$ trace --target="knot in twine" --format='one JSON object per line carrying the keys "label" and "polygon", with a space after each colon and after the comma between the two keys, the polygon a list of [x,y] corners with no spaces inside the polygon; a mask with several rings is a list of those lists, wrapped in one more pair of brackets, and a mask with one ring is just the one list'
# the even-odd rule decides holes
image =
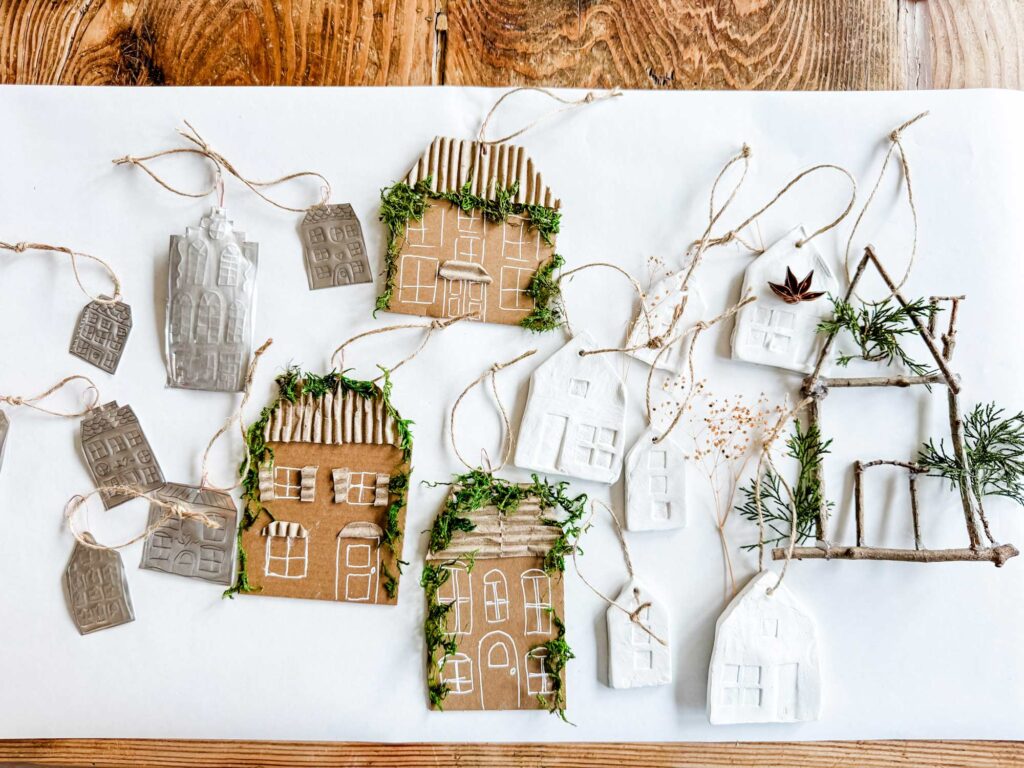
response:
{"label": "knot in twine", "polygon": [[[35,242],[20,241],[15,243],[0,241],[0,249],[19,254],[32,250],[65,254],[70,260],[75,279],[80,289],[90,300],[100,304],[109,305],[119,303],[122,293],[122,286],[119,278],[109,263],[101,258],[85,253],[75,251],[68,247]],[[113,287],[112,296],[94,295],[85,287],[80,273],[78,260],[80,257],[94,262],[102,268],[107,274]]]}
{"label": "knot in twine", "polygon": [[23,397],[15,396],[0,396],[0,400],[14,407],[24,405],[25,401]]}
{"label": "knot in twine", "polygon": [[[100,393],[94,382],[84,375],[73,375],[64,378],[46,391],[34,396],[0,395],[0,402],[5,403],[13,407],[19,407],[24,406],[43,413],[64,418],[74,418],[83,416],[93,410],[98,404],[100,400]],[[71,412],[57,411],[45,408],[37,404],[49,397],[76,379],[87,383],[86,391],[92,393],[91,401],[82,410]]]}

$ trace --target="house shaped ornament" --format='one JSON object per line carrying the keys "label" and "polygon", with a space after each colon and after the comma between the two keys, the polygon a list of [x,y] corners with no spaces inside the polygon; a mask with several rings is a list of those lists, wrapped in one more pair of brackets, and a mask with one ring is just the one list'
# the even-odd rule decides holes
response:
{"label": "house shaped ornament", "polygon": [[411,462],[412,438],[407,424],[391,404],[389,392],[371,382],[356,381],[333,373],[323,377],[301,375],[294,369],[278,378],[280,394],[252,429],[262,438],[249,444],[250,478],[245,484],[246,513],[238,540],[241,554],[237,590],[258,595],[391,605],[397,604],[401,554]]}
{"label": "house shaped ornament", "polygon": [[227,585],[231,584],[234,573],[232,569],[238,512],[236,505],[230,494],[217,490],[173,483],[168,483],[154,493],[154,498],[160,501],[178,504],[205,515],[214,525],[206,525],[201,519],[166,515],[166,509],[156,504],[151,504],[148,523],[152,528],[145,540],[140,567]]}
{"label": "house shaped ornament", "polygon": [[619,375],[603,355],[580,355],[581,351],[595,347],[587,333],[580,332],[538,367],[531,376],[528,399],[520,427],[514,462],[518,467],[604,483],[614,483],[621,473],[624,450],[625,388]]}
{"label": "house shaped ornament", "polygon": [[[634,577],[625,585],[616,599],[617,606],[610,606],[607,610],[608,644],[608,682],[610,687],[618,689],[665,685],[672,681],[671,649],[668,644],[670,635],[669,618],[666,606],[655,597]],[[630,616],[634,611],[638,621],[633,621]]]}
{"label": "house shaped ornament", "polygon": [[[381,218],[389,229],[383,288],[376,308],[402,313],[447,319],[467,315],[485,322],[524,325],[534,330],[549,330],[558,324],[543,320],[557,296],[544,296],[545,306],[537,306],[538,294],[528,290],[541,269],[552,269],[557,262],[554,240],[559,228],[559,203],[522,147],[439,137],[433,141],[404,179],[384,192]],[[556,285],[548,293],[558,294]]]}
{"label": "house shaped ornament", "polygon": [[360,222],[350,204],[329,204],[310,208],[300,225],[305,264],[310,290],[363,283],[372,283],[371,271]]}
{"label": "house shaped ornament", "polygon": [[827,297],[838,293],[838,282],[834,270],[818,250],[814,242],[804,242],[807,236],[803,227],[797,227],[755,259],[747,268],[741,295],[753,295],[757,300],[737,311],[732,338],[732,359],[777,367],[803,373],[812,372],[823,338],[817,331],[818,324],[832,316],[832,309]]}
{"label": "house shaped ornament", "polygon": [[130,306],[123,302],[91,301],[83,310],[76,325],[70,348],[70,353],[110,374],[115,374],[125,348],[132,325],[132,314]]}
{"label": "house shaped ornament", "polygon": [[[688,349],[693,337],[691,333],[681,337],[682,332],[693,326],[703,317],[706,305],[698,288],[693,286],[683,290],[682,284],[688,271],[684,269],[662,278],[647,293],[642,300],[645,311],[639,311],[633,323],[625,346],[629,354],[647,364],[674,373],[680,373],[684,366]],[[670,342],[668,350],[659,346],[648,346],[651,339],[659,339],[664,343]]]}
{"label": "house shaped ornament", "polygon": [[627,454],[625,460],[625,520],[627,531],[642,531],[676,529],[686,526],[686,464],[684,451],[670,434],[655,443],[660,433],[650,426],[637,440]]}
{"label": "house shaped ornament", "polygon": [[[64,585],[67,599],[72,618],[80,633],[85,634],[134,621],[134,612],[121,557],[117,550],[93,547],[76,540],[70,559],[64,573]],[[81,535],[90,544],[95,544],[93,537],[87,532]]]}
{"label": "house shaped ornament", "polygon": [[198,227],[187,227],[185,235],[172,235],[170,241],[169,266],[169,287],[166,324],[168,387],[233,392],[244,389],[244,380],[253,349],[253,317],[255,305],[258,245],[245,239],[244,233],[235,230],[224,209],[216,206],[208,216],[203,217]]}
{"label": "house shaped ornament", "polygon": [[[138,419],[131,406],[121,406],[112,401],[89,412],[83,419],[81,425],[81,444],[88,469],[97,487],[122,486],[133,488],[140,492],[152,491],[164,485],[164,476]],[[107,510],[136,497],[126,492],[107,491],[99,494],[103,505]]]}
{"label": "house shaped ornament", "polygon": [[815,624],[774,572],[764,571],[753,577],[717,620],[714,645],[708,679],[707,710],[711,724],[759,723],[778,723],[816,720],[819,715],[822,683],[820,672]]}

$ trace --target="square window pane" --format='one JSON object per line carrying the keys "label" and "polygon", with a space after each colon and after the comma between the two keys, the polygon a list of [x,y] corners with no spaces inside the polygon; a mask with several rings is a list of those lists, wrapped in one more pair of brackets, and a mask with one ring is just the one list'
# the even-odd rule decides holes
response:
{"label": "square window pane", "polygon": [[761,675],[761,668],[758,666],[743,666],[740,670],[740,683],[744,685],[757,685],[760,683]]}
{"label": "square window pane", "polygon": [[739,666],[727,664],[728,665],[724,665],[722,678],[724,683],[737,683],[739,679]]}
{"label": "square window pane", "polygon": [[663,469],[667,468],[667,455],[666,451],[660,450],[652,450],[648,455],[648,469]]}

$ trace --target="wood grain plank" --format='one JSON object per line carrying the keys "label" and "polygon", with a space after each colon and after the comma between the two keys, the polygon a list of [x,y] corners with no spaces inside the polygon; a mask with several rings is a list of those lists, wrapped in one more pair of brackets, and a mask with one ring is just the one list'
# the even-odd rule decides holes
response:
{"label": "wood grain plank", "polygon": [[505,85],[534,84],[589,87],[743,89],[884,89],[903,84],[896,0],[864,0],[840,2],[833,0],[523,0],[462,0],[449,2],[445,83]]}
{"label": "wood grain plank", "polygon": [[616,768],[627,765],[642,768],[733,766],[737,768],[762,768],[788,766],[807,768],[832,768],[855,765],[859,768],[1009,768],[1024,763],[1024,744],[1009,742],[935,742],[901,741],[791,743],[577,744],[477,744],[454,745],[282,742],[125,740],[29,740],[0,742],[0,762],[15,761],[23,765],[84,765],[113,768],[147,766],[166,768],[215,765],[221,768],[241,768],[251,766],[317,766],[321,768],[369,768],[450,765],[466,768]]}
{"label": "wood grain plank", "polygon": [[139,0],[1,0],[0,5],[0,82],[141,85],[145,84],[210,85],[384,85],[431,84],[435,42],[434,0]]}

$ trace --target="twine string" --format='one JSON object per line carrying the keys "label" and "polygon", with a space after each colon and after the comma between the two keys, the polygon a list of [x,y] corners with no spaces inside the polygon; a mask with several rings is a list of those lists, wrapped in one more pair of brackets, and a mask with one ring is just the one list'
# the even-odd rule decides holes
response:
{"label": "twine string", "polygon": [[[560,284],[564,280],[578,273],[588,269],[600,267],[610,269],[624,276],[630,283],[639,298],[641,309],[646,321],[649,337],[653,331],[652,321],[645,300],[645,294],[639,282],[623,268],[608,262],[591,262],[561,273],[556,281]],[[593,350],[580,350],[580,356],[618,351],[624,351],[621,347],[605,348]],[[569,320],[568,312],[563,298],[562,309],[566,325],[571,337],[572,333],[571,324]]]}
{"label": "twine string", "polygon": [[[228,172],[264,201],[281,210],[297,213],[303,213],[326,205],[331,196],[331,184],[321,173],[314,171],[301,171],[288,174],[269,180],[258,180],[246,177],[222,154],[213,148],[186,119],[187,130],[178,129],[178,133],[195,147],[176,147],[139,157],[127,155],[112,161],[117,165],[129,164],[139,167],[163,188],[180,196],[192,198],[204,198],[219,190],[220,203],[223,207],[224,188],[222,172]],[[202,156],[211,161],[215,168],[215,180],[209,187],[198,192],[192,192],[178,188],[170,184],[146,164],[153,160],[181,154],[190,154]],[[322,182],[319,200],[311,206],[299,208],[286,205],[271,198],[263,190],[303,177],[317,178]]]}
{"label": "twine string", "polygon": [[[572,559],[577,575],[590,590],[609,605],[626,614],[629,620],[661,645],[667,648],[668,642],[659,636],[645,623],[640,618],[644,610],[652,606],[650,601],[640,603],[638,590],[634,589],[634,597],[639,604],[635,609],[631,610],[623,606],[605,594],[592,584],[583,574],[579,566],[577,556],[577,550],[575,546],[572,550]],[[591,513],[583,527],[584,531],[589,529],[598,503],[602,506],[611,518],[624,558],[630,580],[635,578],[634,570],[632,561],[622,528],[615,513],[607,504],[600,500],[594,499],[591,504]]]}
{"label": "twine string", "polygon": [[[100,393],[94,382],[85,375],[72,375],[64,378],[45,391],[36,395],[27,397],[8,395],[0,395],[0,402],[5,403],[13,407],[27,407],[46,414],[64,418],[75,418],[83,416],[95,409],[100,400]],[[38,404],[75,380],[80,380],[88,383],[85,392],[92,392],[91,401],[80,411],[70,412],[58,411],[46,408]]]}
{"label": "twine string", "polygon": [[487,467],[488,474],[499,470],[510,460],[514,440],[513,429],[509,416],[498,391],[496,381],[496,374],[500,371],[511,366],[537,353],[537,349],[531,349],[506,362],[494,364],[466,387],[459,396],[453,406],[449,416],[449,436],[452,447],[459,461],[471,471],[476,468],[465,460],[458,448],[456,438],[456,418],[459,406],[470,391],[487,377],[490,377],[492,390],[502,423],[503,428],[500,448],[502,457],[501,461],[497,467],[492,467],[486,453],[482,452],[483,462]]}
{"label": "twine string", "polygon": [[[143,491],[134,486],[118,485],[101,486],[89,493],[75,495],[66,504],[64,514],[67,526],[77,542],[91,549],[104,550],[117,550],[125,548],[148,537],[171,519],[186,520],[198,520],[204,527],[214,529],[222,527],[219,522],[202,511],[179,503],[159,498],[152,492]],[[112,494],[134,498],[145,498],[153,505],[165,510],[164,514],[142,532],[128,540],[115,545],[99,544],[88,531],[81,531],[76,528],[74,520],[79,509],[87,506],[88,499],[99,494]]]}
{"label": "twine string", "polygon": [[[110,264],[101,258],[86,253],[78,252],[64,246],[57,246],[34,242],[19,242],[11,243],[0,241],[0,249],[18,253],[23,253],[29,250],[43,251],[64,254],[69,256],[75,279],[80,289],[90,300],[100,304],[109,305],[118,303],[122,296],[121,284],[120,280]],[[101,266],[106,272],[113,286],[113,296],[94,295],[85,286],[81,276],[78,261],[79,257],[90,260]]]}
{"label": "twine string", "polygon": [[[564,112],[573,110],[579,107],[616,98],[622,95],[619,89],[615,88],[605,94],[595,95],[591,90],[578,99],[566,99],[545,88],[533,86],[522,86],[507,91],[495,102],[482,121],[478,132],[477,141],[483,145],[490,146],[503,143],[522,135],[538,125]],[[563,106],[555,107],[538,117],[521,128],[500,138],[494,139],[486,139],[486,133],[487,127],[502,103],[512,95],[526,91],[533,91],[548,97]]]}
{"label": "twine string", "polygon": [[244,463],[239,474],[239,479],[229,486],[225,487],[216,486],[209,482],[209,470],[208,465],[210,453],[214,445],[220,437],[227,433],[234,421],[238,420],[242,441],[246,444],[246,430],[241,417],[250,398],[253,382],[260,358],[273,343],[273,338],[268,338],[254,353],[247,370],[242,397],[237,408],[226,420],[210,439],[203,453],[201,467],[200,488],[229,493],[239,486],[250,469],[250,452],[246,449]]}
{"label": "twine string", "polygon": [[892,298],[905,284],[911,273],[916,261],[919,231],[918,217],[909,163],[902,140],[902,135],[905,130],[927,116],[929,112],[925,111],[904,122],[889,134],[890,145],[881,166],[878,176],[872,189],[855,220],[846,245],[844,264],[848,283],[851,282],[850,250],[856,233],[868,209],[874,200],[894,154],[898,152],[898,157],[907,192],[906,196],[911,215],[913,232],[911,251],[904,274],[887,298]]}
{"label": "twine string", "polygon": [[[469,312],[452,318],[438,319],[425,323],[416,323],[398,324],[369,330],[351,337],[336,348],[331,357],[331,364],[335,370],[344,371],[344,351],[346,347],[359,340],[368,337],[397,330],[414,329],[427,329],[418,347],[411,353],[387,370],[390,375],[413,359],[425,348],[435,330],[443,330],[463,320],[479,316],[477,312]],[[383,378],[383,372],[371,381],[376,382]]]}

